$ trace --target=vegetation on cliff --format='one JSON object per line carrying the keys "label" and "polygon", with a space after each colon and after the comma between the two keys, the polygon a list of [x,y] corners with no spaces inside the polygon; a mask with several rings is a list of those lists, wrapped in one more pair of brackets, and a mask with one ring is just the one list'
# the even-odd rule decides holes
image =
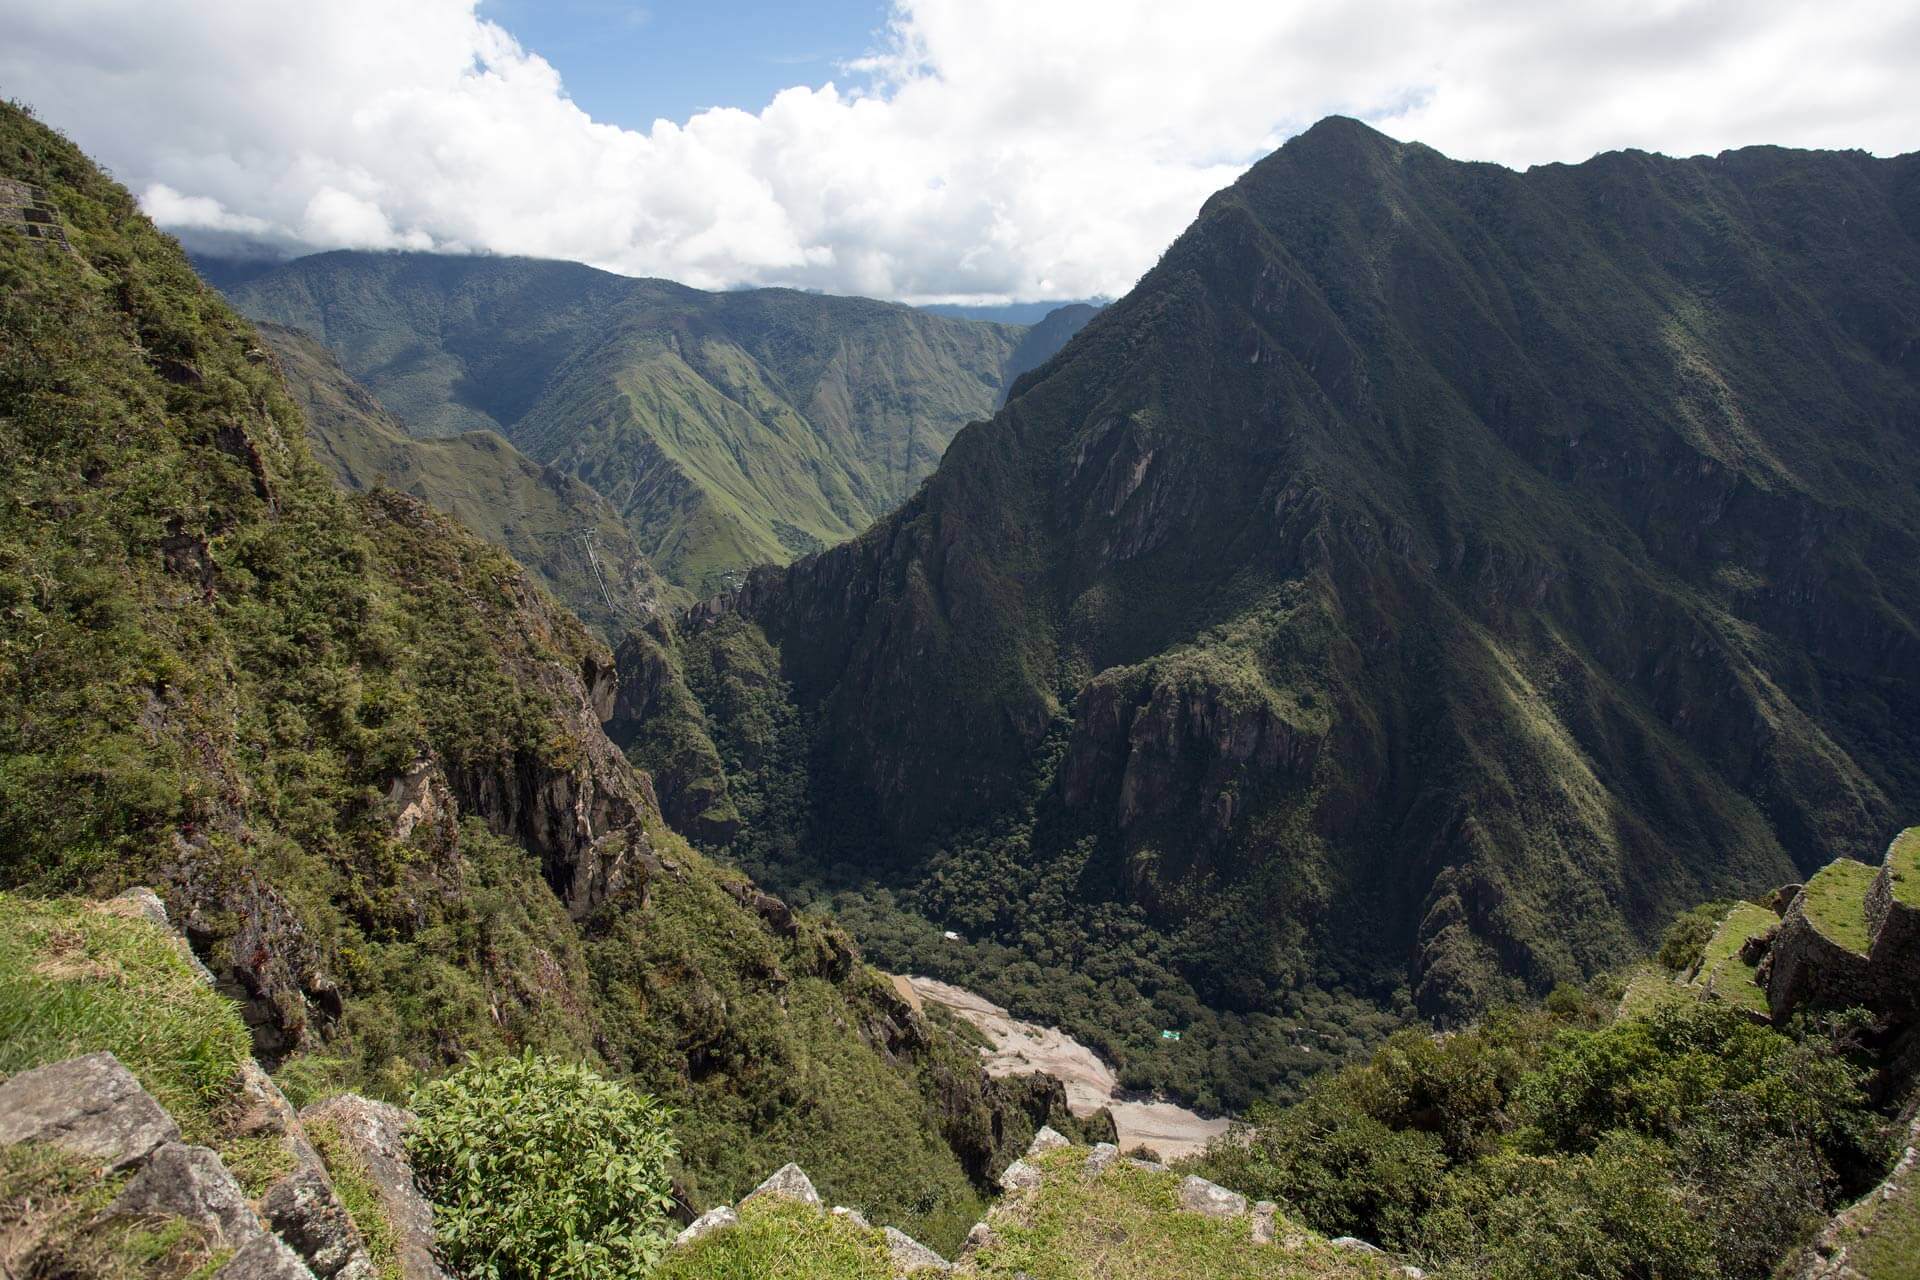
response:
{"label": "vegetation on cliff", "polygon": [[305,415],[310,449],[344,486],[358,491],[383,486],[422,499],[483,539],[503,549],[603,639],[614,639],[683,600],[683,593],[658,578],[618,514],[593,488],[565,473],[535,463],[493,431],[473,431],[433,438],[412,438],[367,389],[352,379],[320,342],[296,329],[261,323],[259,331],[276,356],[287,385]]}
{"label": "vegetation on cliff", "polygon": [[309,453],[304,424],[258,335],[198,279],[176,245],[70,144],[10,105],[0,112],[0,173],[45,189],[72,247],[0,231],[0,584],[0,885],[36,896],[154,884],[227,993],[239,999],[255,1048],[297,1098],[349,1085],[392,1099],[467,1056],[533,1049],[596,1065],[701,1120],[682,1129],[680,1179],[694,1199],[725,1198],[764,1172],[773,1151],[810,1160],[825,1186],[927,1235],[973,1215],[980,1185],[1056,1100],[989,1084],[965,1044],[913,1018],[831,925],[801,917],[691,850],[659,820],[646,777],[628,766],[599,729],[614,689],[610,653],[509,558],[417,500],[386,488],[346,495]]}

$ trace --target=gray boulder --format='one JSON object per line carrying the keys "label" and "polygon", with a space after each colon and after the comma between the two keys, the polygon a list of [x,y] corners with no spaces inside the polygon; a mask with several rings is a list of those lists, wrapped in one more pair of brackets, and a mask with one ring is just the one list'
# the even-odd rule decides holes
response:
{"label": "gray boulder", "polygon": [[835,1206],[831,1211],[832,1216],[843,1219],[862,1229],[871,1229],[871,1224],[862,1212],[857,1209],[844,1206]]}
{"label": "gray boulder", "polygon": [[324,1172],[302,1168],[277,1182],[261,1200],[261,1212],[275,1232],[301,1256],[319,1280],[371,1280],[376,1275],[357,1228],[338,1200]]}
{"label": "gray boulder", "polygon": [[315,1280],[313,1273],[285,1243],[269,1233],[261,1232],[242,1246],[214,1274],[213,1280]]}
{"label": "gray boulder", "polygon": [[999,1184],[1005,1192],[1014,1192],[1038,1189],[1042,1185],[1043,1177],[1041,1170],[1023,1160],[1016,1160],[1000,1175]]}
{"label": "gray boulder", "polygon": [[1049,1126],[1043,1126],[1035,1135],[1025,1153],[1027,1158],[1035,1157],[1046,1152],[1067,1147],[1071,1145],[1068,1139]]}
{"label": "gray boulder", "polygon": [[1119,1157],[1118,1147],[1113,1144],[1103,1142],[1095,1145],[1085,1160],[1083,1167],[1084,1176],[1097,1177],[1103,1174],[1116,1163]]}
{"label": "gray boulder", "polygon": [[788,1199],[815,1206],[822,1206],[821,1199],[809,1178],[797,1164],[789,1162],[767,1178],[740,1201],[743,1205],[763,1196]]}
{"label": "gray boulder", "polygon": [[1248,1202],[1245,1197],[1199,1177],[1190,1175],[1181,1182],[1177,1194],[1179,1204],[1185,1210],[1216,1219],[1230,1219],[1245,1215],[1248,1210]]}
{"label": "gray boulder", "polygon": [[952,1270],[951,1265],[936,1252],[889,1225],[883,1230],[888,1245],[891,1265],[895,1276],[906,1276],[929,1270],[947,1272]]}
{"label": "gray boulder", "polygon": [[216,1152],[204,1147],[169,1142],[153,1151],[109,1207],[108,1214],[149,1215],[182,1219],[205,1229],[218,1244],[238,1248],[263,1230],[243,1191]]}
{"label": "gray boulder", "polygon": [[342,1143],[364,1169],[394,1234],[398,1265],[402,1280],[448,1280],[436,1259],[432,1206],[418,1189],[405,1147],[405,1133],[414,1120],[411,1113],[399,1107],[348,1093],[311,1106],[301,1113],[302,1123],[325,1124],[338,1134]]}
{"label": "gray boulder", "polygon": [[37,1142],[55,1146],[115,1171],[137,1162],[165,1144],[179,1141],[178,1125],[112,1053],[100,1052],[24,1071],[0,1083],[0,1143]]}
{"label": "gray boulder", "polygon": [[1329,1243],[1332,1247],[1370,1255],[1383,1256],[1385,1251],[1368,1242],[1355,1237],[1347,1236],[1332,1238]]}
{"label": "gray boulder", "polygon": [[969,1231],[958,1253],[959,1259],[965,1259],[997,1243],[998,1237],[986,1221],[976,1222]]}
{"label": "gray boulder", "polygon": [[696,1219],[676,1236],[674,1243],[676,1247],[687,1245],[717,1231],[736,1225],[739,1221],[736,1212],[729,1206],[720,1206],[706,1212]]}

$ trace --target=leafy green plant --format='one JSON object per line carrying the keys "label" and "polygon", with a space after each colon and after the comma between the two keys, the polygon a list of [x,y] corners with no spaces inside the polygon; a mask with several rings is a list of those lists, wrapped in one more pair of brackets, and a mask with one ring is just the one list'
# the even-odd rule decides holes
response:
{"label": "leafy green plant", "polygon": [[418,1090],[412,1102],[419,1119],[408,1140],[415,1169],[435,1207],[436,1234],[448,1266],[470,1280],[517,1280],[521,1277],[575,1277],[608,1280],[645,1275],[663,1249],[670,1197],[668,1166],[675,1152],[667,1110],[655,1101],[584,1067],[528,1054],[476,1061]]}

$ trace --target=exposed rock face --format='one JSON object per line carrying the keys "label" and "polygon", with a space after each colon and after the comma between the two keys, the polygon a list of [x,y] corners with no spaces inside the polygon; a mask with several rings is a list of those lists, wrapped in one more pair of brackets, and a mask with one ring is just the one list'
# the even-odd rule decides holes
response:
{"label": "exposed rock face", "polygon": [[738,1224],[738,1215],[730,1206],[720,1206],[706,1212],[697,1218],[677,1235],[674,1242],[676,1246],[684,1246],[714,1232]]}
{"label": "exposed rock face", "polygon": [[97,1163],[110,1172],[143,1161],[160,1147],[178,1143],[179,1130],[175,1122],[111,1053],[101,1052],[21,1072],[0,1083],[0,1143],[37,1142],[55,1146]]}
{"label": "exposed rock face", "polygon": [[798,1165],[790,1162],[774,1172],[751,1192],[742,1198],[742,1205],[761,1197],[786,1199],[809,1205],[820,1206],[822,1201],[811,1181]]}
{"label": "exposed rock face", "polygon": [[262,1232],[239,1249],[215,1275],[215,1280],[314,1280],[313,1274],[290,1248],[276,1236]]}
{"label": "exposed rock face", "polygon": [[[618,690],[605,732],[617,744],[629,752],[643,736],[659,736],[661,748],[635,760],[651,775],[663,816],[673,828],[689,838],[719,847],[731,842],[740,831],[740,821],[730,802],[725,771],[705,726],[703,710],[691,694],[672,654],[672,633],[665,620],[656,620],[643,630],[628,635],[615,654],[619,676]],[[664,724],[673,726],[668,733],[659,732]]]}
{"label": "exposed rock face", "polygon": [[315,1045],[343,1011],[342,994],[321,953],[285,899],[252,868],[218,855],[204,838],[178,838],[175,856],[158,869],[174,920],[198,954],[205,957],[220,989],[240,1002],[242,1014],[253,1036],[255,1053],[271,1065],[292,1052]]}
{"label": "exposed rock face", "polygon": [[554,697],[562,728],[575,747],[571,760],[562,762],[520,751],[511,759],[448,764],[448,778],[463,810],[483,816],[492,827],[515,838],[540,859],[547,880],[577,919],[625,888],[642,886],[655,859],[641,819],[655,805],[646,776],[637,773],[601,730],[601,721],[611,711],[616,682],[610,656],[589,657],[577,676],[559,674],[548,663],[526,674]]}
{"label": "exposed rock face", "polygon": [[1208,1217],[1225,1219],[1243,1216],[1248,1210],[1247,1198],[1192,1174],[1181,1182],[1177,1192],[1178,1200],[1182,1208]]}
{"label": "exposed rock face", "polygon": [[883,1229],[891,1264],[895,1276],[905,1276],[927,1271],[948,1272],[952,1270],[951,1265],[937,1253],[899,1230],[890,1226]]}
{"label": "exposed rock face", "polygon": [[405,1147],[405,1134],[414,1117],[407,1111],[392,1105],[347,1093],[313,1105],[300,1114],[303,1125],[328,1124],[365,1170],[394,1234],[401,1280],[447,1280],[436,1258],[432,1207],[417,1188]]}
{"label": "exposed rock face", "polygon": [[260,1224],[243,1191],[216,1153],[208,1148],[169,1142],[153,1151],[109,1208],[110,1213],[147,1214],[183,1219],[205,1229],[216,1243],[237,1247],[261,1232]]}
{"label": "exposed rock face", "polygon": [[1061,774],[1062,799],[1069,809],[1080,809],[1109,793],[1113,819],[1123,832],[1155,821],[1201,815],[1203,843],[1224,841],[1242,810],[1235,800],[1253,788],[1310,776],[1324,738],[1318,731],[1288,722],[1270,701],[1233,694],[1218,684],[1133,670],[1111,670],[1084,686],[1074,710],[1074,728]]}

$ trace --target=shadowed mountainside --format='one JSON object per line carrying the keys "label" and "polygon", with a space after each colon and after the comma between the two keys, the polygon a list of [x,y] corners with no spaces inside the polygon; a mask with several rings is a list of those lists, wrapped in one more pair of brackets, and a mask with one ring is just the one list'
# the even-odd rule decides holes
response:
{"label": "shadowed mountainside", "polygon": [[1119,904],[1168,939],[1207,1005],[1259,1012],[1318,974],[1385,995],[1404,980],[1424,1013],[1445,1018],[1618,961],[1678,907],[1864,853],[1920,801],[1920,159],[1756,148],[1688,161],[1628,152],[1524,172],[1456,161],[1336,117],[1297,137],[1217,196],[1130,295],[1101,313],[994,418],[961,432],[928,485],[862,538],[751,580],[686,621],[689,633],[735,618],[764,631],[810,738],[812,816],[798,865],[859,864],[893,884],[930,919],[963,918],[1009,943],[1039,926],[1029,904],[1056,891],[1089,940],[1102,904]]}

